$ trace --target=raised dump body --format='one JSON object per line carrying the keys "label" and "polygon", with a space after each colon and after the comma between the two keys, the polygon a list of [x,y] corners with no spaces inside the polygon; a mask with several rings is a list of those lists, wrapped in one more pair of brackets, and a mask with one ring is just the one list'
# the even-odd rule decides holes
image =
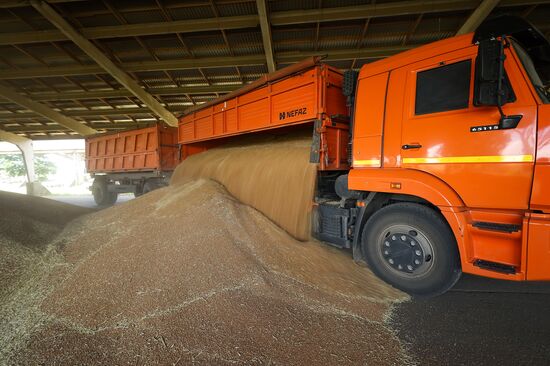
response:
{"label": "raised dump body", "polygon": [[118,193],[130,192],[139,195],[167,184],[169,176],[179,162],[179,148],[177,142],[177,129],[160,124],[154,126],[111,134],[97,135],[86,139],[86,169],[94,178],[94,183],[91,188],[96,202],[100,205],[114,204]]}
{"label": "raised dump body", "polygon": [[317,63],[319,59],[309,59],[304,62],[294,66],[285,71],[272,74],[214,103],[202,106],[180,119],[178,140],[182,147],[183,157],[202,151],[214,145],[216,140],[248,133],[303,124],[316,124],[314,142],[312,149],[313,160],[320,164],[319,170],[339,170],[348,169],[347,145],[349,141],[349,115],[342,89],[343,76],[341,71],[330,66]]}

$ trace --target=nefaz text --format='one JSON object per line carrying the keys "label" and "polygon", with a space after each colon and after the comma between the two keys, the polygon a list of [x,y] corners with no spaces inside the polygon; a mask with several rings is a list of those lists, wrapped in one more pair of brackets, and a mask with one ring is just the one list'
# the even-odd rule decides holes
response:
{"label": "nefaz text", "polygon": [[279,120],[284,120],[285,118],[289,118],[296,117],[300,115],[304,115],[307,114],[307,108],[305,107],[303,108],[301,108],[289,111],[279,113]]}

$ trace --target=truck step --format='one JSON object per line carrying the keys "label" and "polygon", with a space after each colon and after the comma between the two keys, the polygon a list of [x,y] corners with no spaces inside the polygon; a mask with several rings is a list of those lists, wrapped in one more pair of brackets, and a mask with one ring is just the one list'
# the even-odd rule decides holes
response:
{"label": "truck step", "polygon": [[482,230],[495,231],[509,233],[517,232],[521,230],[521,225],[512,224],[508,224],[488,222],[477,221],[472,224],[472,226],[478,228]]}
{"label": "truck step", "polygon": [[515,267],[510,265],[483,260],[478,259],[474,261],[474,265],[480,268],[506,274],[515,274],[516,272]]}

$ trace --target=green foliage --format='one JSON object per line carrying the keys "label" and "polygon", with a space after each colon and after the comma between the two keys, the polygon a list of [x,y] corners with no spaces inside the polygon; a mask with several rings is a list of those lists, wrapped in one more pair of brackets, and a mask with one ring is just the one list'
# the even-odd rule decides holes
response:
{"label": "green foliage", "polygon": [[[5,155],[0,155],[0,170],[5,171],[9,177],[13,177],[26,176],[26,172],[22,154],[7,154]],[[56,168],[54,164],[43,156],[35,156],[34,158],[35,168],[35,173],[38,180],[42,180],[47,179],[50,174],[54,174],[56,172]]]}

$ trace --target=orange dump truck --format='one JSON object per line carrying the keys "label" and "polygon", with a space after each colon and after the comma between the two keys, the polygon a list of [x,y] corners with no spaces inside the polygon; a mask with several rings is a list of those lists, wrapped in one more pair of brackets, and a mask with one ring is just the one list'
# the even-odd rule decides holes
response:
{"label": "orange dump truck", "polygon": [[136,196],[146,193],[154,189],[167,185],[171,174],[179,162],[179,146],[177,142],[177,129],[160,124],[154,126],[111,134],[97,135],[86,139],[86,169],[94,179],[91,189],[95,202],[99,205],[110,205],[115,203],[119,193],[132,193]]}
{"label": "orange dump truck", "polygon": [[379,277],[398,288],[418,296],[439,294],[451,288],[463,272],[500,279],[521,280],[550,280],[550,44],[535,28],[519,18],[501,17],[482,24],[477,32],[436,42],[363,66],[358,74],[352,71],[342,72],[312,59],[267,76],[241,90],[194,110],[180,119],[178,139],[185,157],[215,146],[233,136],[306,124],[312,125],[311,161],[318,164],[318,192],[314,202],[314,235],[321,240],[343,248],[351,248],[355,261],[366,261]]}

